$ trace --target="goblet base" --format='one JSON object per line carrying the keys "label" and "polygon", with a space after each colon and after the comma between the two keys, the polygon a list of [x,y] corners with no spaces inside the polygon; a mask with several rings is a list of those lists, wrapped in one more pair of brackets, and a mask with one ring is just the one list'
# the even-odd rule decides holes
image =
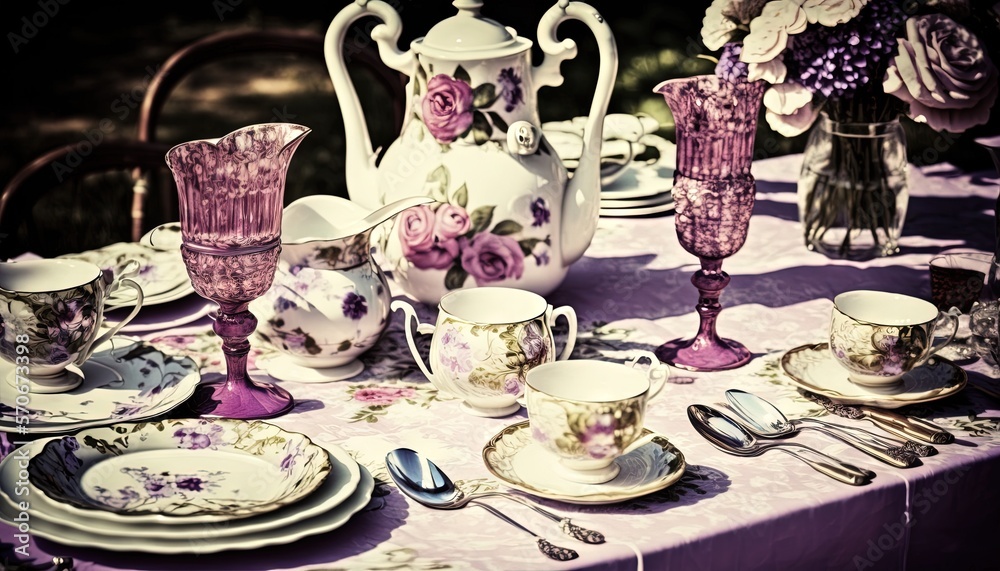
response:
{"label": "goblet base", "polygon": [[288,391],[274,384],[260,382],[247,378],[243,384],[229,383],[225,374],[207,375],[188,402],[189,411],[203,418],[227,418],[245,420],[265,419],[280,416],[294,409],[294,399]]}
{"label": "goblet base", "polygon": [[726,370],[737,368],[747,364],[753,357],[752,353],[742,344],[734,340],[717,337],[707,342],[703,338],[696,337],[688,340],[677,339],[664,343],[655,350],[656,357],[662,362],[678,368],[693,371],[706,372]]}

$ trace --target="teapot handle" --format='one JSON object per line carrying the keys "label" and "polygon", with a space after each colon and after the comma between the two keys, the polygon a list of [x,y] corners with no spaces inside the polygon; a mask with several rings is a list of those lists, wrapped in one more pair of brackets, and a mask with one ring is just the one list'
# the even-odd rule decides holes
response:
{"label": "teapot handle", "polygon": [[[596,9],[585,3],[566,0],[561,0],[546,11],[539,23],[537,35],[539,46],[546,55],[545,60],[531,72],[535,85],[559,85],[563,81],[557,68],[562,61],[575,56],[577,52],[576,43],[570,39],[558,41],[555,31],[562,22],[573,19],[583,22],[595,36],[599,49],[599,70],[595,92],[584,127],[583,140],[584,145],[579,164],[567,185],[564,195],[575,202],[575,208],[564,208],[562,222],[563,265],[568,265],[583,256],[597,227],[599,200],[579,201],[578,197],[596,196],[592,190],[600,186],[600,155],[604,120],[617,72],[618,57],[616,43],[611,28]],[[580,236],[589,236],[581,241]]]}
{"label": "teapot handle", "polygon": [[[363,195],[356,189],[376,189],[378,185],[373,175],[375,156],[359,98],[348,73],[345,61],[345,46],[348,59],[371,42],[361,31],[356,31],[349,45],[346,41],[351,24],[365,16],[375,16],[383,22],[371,29],[371,36],[378,44],[380,58],[387,66],[412,78],[416,69],[417,59],[412,50],[400,51],[397,46],[402,30],[402,22],[397,12],[388,4],[380,0],[356,0],[338,13],[329,26],[324,41],[324,56],[343,117],[347,142],[346,168],[348,181],[354,181],[349,192],[351,201],[373,208],[378,205],[373,192]],[[411,108],[411,90],[407,90],[406,110]]]}

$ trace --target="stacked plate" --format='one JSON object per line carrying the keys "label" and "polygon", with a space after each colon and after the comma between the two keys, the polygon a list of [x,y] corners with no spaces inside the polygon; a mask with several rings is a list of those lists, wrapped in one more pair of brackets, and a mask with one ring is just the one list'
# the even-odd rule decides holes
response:
{"label": "stacked plate", "polygon": [[676,161],[676,148],[673,143],[655,134],[648,134],[638,139],[652,157],[646,160],[633,160],[628,168],[614,180],[603,185],[599,212],[602,217],[638,217],[662,215],[673,212],[674,204],[672,193],[673,180]]}
{"label": "stacked plate", "polygon": [[[637,217],[661,215],[672,212],[674,207],[671,191],[676,160],[676,148],[673,143],[655,134],[660,126],[655,119],[645,115],[609,114],[605,117],[601,155],[601,178],[602,192],[599,215],[606,217]],[[576,117],[571,120],[544,123],[541,130],[570,173],[575,171],[584,148],[583,133],[587,117]]]}
{"label": "stacked plate", "polygon": [[[374,478],[343,449],[332,444],[322,448],[302,435],[266,422],[225,419],[180,419],[149,423],[132,423],[87,429],[73,436],[44,438],[21,447],[0,461],[0,514],[4,520],[15,521],[21,499],[31,497],[31,528],[33,534],[65,545],[166,554],[192,553],[199,554],[283,544],[340,527],[369,502],[374,486]],[[27,492],[21,471],[27,463]]]}
{"label": "stacked plate", "polygon": [[[135,421],[156,417],[172,410],[193,394],[201,378],[197,362],[187,357],[168,356],[147,342],[124,337],[115,337],[99,347],[81,368],[84,378],[83,384],[71,391],[53,394],[31,394],[27,403],[18,403],[19,392],[12,390],[0,390],[0,431],[33,434],[67,434],[81,429],[120,422]],[[13,370],[13,364],[0,360],[0,378],[4,378]]]}
{"label": "stacked plate", "polygon": [[[117,274],[132,259],[139,263],[138,274],[132,277],[142,288],[144,296],[143,307],[137,317],[120,330],[126,333],[138,333],[190,323],[206,315],[216,308],[216,304],[195,295],[180,252],[180,223],[170,223],[156,228],[136,243],[120,242],[100,249],[60,256],[66,258],[88,261]],[[118,323],[129,314],[136,301],[135,291],[129,288],[122,288],[111,294],[106,305],[105,321],[109,326]]]}

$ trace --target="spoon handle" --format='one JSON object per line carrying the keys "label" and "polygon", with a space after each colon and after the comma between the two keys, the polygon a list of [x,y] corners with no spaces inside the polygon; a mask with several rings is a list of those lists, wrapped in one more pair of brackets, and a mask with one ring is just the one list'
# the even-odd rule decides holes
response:
{"label": "spoon handle", "polygon": [[938,452],[934,446],[926,444],[922,444],[908,439],[902,442],[897,441],[894,439],[880,435],[860,427],[847,426],[836,423],[828,422],[817,419],[807,418],[795,420],[795,422],[819,425],[844,433],[849,433],[860,439],[869,441],[874,445],[887,447],[900,446],[906,451],[921,457],[926,457],[934,455]]}
{"label": "spoon handle", "polygon": [[488,504],[476,501],[472,501],[472,503],[484,509],[511,525],[527,533],[536,539],[539,550],[544,554],[552,559],[563,561],[575,559],[579,556],[577,552],[571,549],[564,548],[554,545]]}
{"label": "spoon handle", "polygon": [[900,446],[886,447],[873,444],[848,433],[841,432],[818,426],[808,426],[812,429],[823,433],[849,445],[885,463],[898,468],[906,468],[914,466],[917,461],[917,456],[907,451]]}
{"label": "spoon handle", "polygon": [[601,544],[605,542],[605,537],[602,533],[582,527],[573,523],[570,518],[562,517],[536,505],[518,496],[501,492],[491,492],[488,494],[503,497],[517,502],[560,524],[561,530],[567,535],[585,543],[592,544]]}
{"label": "spoon handle", "polygon": [[783,447],[776,448],[787,453],[804,462],[814,469],[844,483],[857,486],[866,484],[870,482],[870,478],[863,476],[840,465],[828,462],[811,460],[793,451]]}

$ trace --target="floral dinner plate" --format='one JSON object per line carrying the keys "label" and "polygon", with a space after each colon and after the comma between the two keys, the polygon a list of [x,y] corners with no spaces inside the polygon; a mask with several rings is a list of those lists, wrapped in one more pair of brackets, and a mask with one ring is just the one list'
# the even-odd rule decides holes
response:
{"label": "floral dinner plate", "polygon": [[[94,547],[119,552],[139,552],[163,554],[207,554],[221,551],[255,549],[275,545],[288,544],[304,537],[326,533],[342,526],[370,502],[374,486],[374,480],[369,471],[360,466],[360,479],[356,489],[342,502],[331,509],[287,525],[230,536],[211,535],[211,530],[222,526],[204,526],[209,533],[202,539],[197,540],[177,538],[167,533],[155,538],[125,537],[103,532],[99,529],[82,530],[39,518],[31,521],[31,534],[65,545],[90,548]],[[12,521],[19,513],[6,498],[0,498],[0,520]],[[243,522],[236,521],[228,525],[236,525]],[[251,518],[248,523],[258,518]]]}
{"label": "floral dinner plate", "polygon": [[801,388],[826,396],[840,404],[861,404],[887,408],[897,408],[905,405],[927,402],[944,398],[962,390],[967,385],[967,375],[963,369],[945,358],[933,357],[925,364],[903,375],[901,383],[891,395],[854,384],[850,381],[846,370],[837,363],[830,353],[828,342],[801,346],[790,350],[782,356],[781,367],[793,383]]}
{"label": "floral dinner plate", "polygon": [[65,505],[66,511],[101,519],[116,520],[115,516],[126,516],[134,523],[152,522],[177,524],[219,522],[268,512],[303,499],[322,484],[331,469],[327,452],[303,434],[290,432],[268,422],[227,419],[177,419],[157,422],[125,424],[90,429],[49,442],[28,464],[29,481],[52,500]]}
{"label": "floral dinner plate", "polygon": [[[84,380],[80,386],[68,392],[52,394],[32,394],[27,405],[19,406],[16,399],[18,392],[13,390],[0,390],[0,432],[19,432],[19,419],[29,434],[67,433],[86,427],[145,419],[160,415],[178,406],[194,393],[201,377],[197,363],[189,357],[168,356],[147,342],[123,337],[116,337],[101,346],[83,366]],[[0,360],[0,375],[5,375],[12,365]]]}
{"label": "floral dinner plate", "polygon": [[[253,517],[234,520],[221,525],[192,524],[170,525],[151,523],[136,525],[128,517],[121,523],[86,517],[72,517],[65,513],[62,505],[56,503],[31,485],[26,486],[17,473],[21,470],[12,454],[9,460],[0,461],[0,498],[15,507],[26,493],[31,497],[32,518],[83,531],[121,538],[140,538],[208,541],[215,538],[241,536],[280,528],[330,511],[349,499],[356,491],[361,480],[360,466],[345,449],[335,445],[325,445],[331,465],[331,471],[321,485],[309,496],[296,503],[271,512]],[[26,444],[24,450],[18,453],[17,458],[29,460],[39,454],[48,443],[58,439],[51,437]]]}
{"label": "floral dinner plate", "polygon": [[683,454],[663,436],[646,429],[637,441],[627,449],[625,454],[614,461],[621,467],[618,476],[608,482],[600,484],[585,484],[568,481],[557,476],[550,466],[555,460],[531,438],[528,421],[522,421],[509,426],[493,437],[483,450],[483,459],[488,470],[511,487],[540,497],[577,504],[607,504],[630,500],[663,489],[677,482],[684,474],[686,466]]}

